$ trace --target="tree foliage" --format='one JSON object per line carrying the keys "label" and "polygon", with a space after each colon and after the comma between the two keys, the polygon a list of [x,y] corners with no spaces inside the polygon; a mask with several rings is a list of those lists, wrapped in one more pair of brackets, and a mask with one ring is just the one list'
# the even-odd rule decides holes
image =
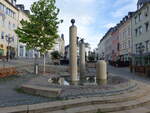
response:
{"label": "tree foliage", "polygon": [[14,31],[18,34],[19,40],[19,41],[26,44],[28,49],[36,49],[40,51],[41,53],[45,53],[52,48],[55,43],[56,38],[58,38],[58,26],[61,21],[58,19],[59,9],[55,6],[56,0],[39,0],[38,2],[34,2],[31,7],[31,13],[29,16],[29,21],[25,20],[22,20],[21,23],[21,27],[18,27],[16,31]]}

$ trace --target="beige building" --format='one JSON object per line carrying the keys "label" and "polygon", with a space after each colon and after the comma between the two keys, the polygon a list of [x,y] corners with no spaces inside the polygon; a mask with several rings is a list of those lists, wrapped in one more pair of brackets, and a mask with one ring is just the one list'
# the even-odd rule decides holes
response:
{"label": "beige building", "polygon": [[10,0],[12,1],[6,0],[0,0],[0,55],[7,55],[8,51],[8,47],[10,50],[10,54],[14,56],[15,55],[17,54],[17,36],[14,31],[17,28],[18,24],[18,12],[19,10],[15,7],[16,1],[17,0]]}
{"label": "beige building", "polygon": [[[34,58],[36,53],[37,54],[39,58],[40,56],[39,52],[37,52],[34,50],[27,50],[26,46],[27,45],[20,42],[19,41],[19,37],[18,40],[18,57],[23,58]],[[18,26],[21,27],[21,25],[20,21],[23,20],[29,21],[28,15],[29,11],[27,9],[26,11],[24,5],[20,4],[17,4],[16,7],[17,7],[19,11],[18,12]]]}
{"label": "beige building", "polygon": [[40,56],[39,52],[34,51],[36,50],[31,50],[27,51],[26,46],[26,44],[20,43],[18,38],[15,32],[15,29],[17,29],[17,27],[21,27],[20,21],[23,20],[29,20],[28,18],[29,10],[25,10],[24,5],[20,4],[16,4],[16,0],[0,0],[0,56],[5,56],[9,54],[10,56],[14,57],[33,58],[35,53],[38,53],[39,57]]}
{"label": "beige building", "polygon": [[129,13],[128,15],[124,17],[122,21],[120,22],[119,29],[119,43],[120,47],[119,48],[119,52],[120,60],[123,61],[129,61],[130,57],[131,57],[132,43],[131,27],[131,22],[132,14],[134,13]]}

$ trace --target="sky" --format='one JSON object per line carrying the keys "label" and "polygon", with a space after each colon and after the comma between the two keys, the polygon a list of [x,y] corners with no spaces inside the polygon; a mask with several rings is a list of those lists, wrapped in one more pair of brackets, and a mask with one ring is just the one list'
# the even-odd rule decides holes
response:
{"label": "sky", "polygon": [[[76,21],[75,25],[76,25],[78,29],[78,37],[84,38],[86,43],[87,42],[91,44],[92,49],[96,48],[100,40],[110,27],[112,27],[116,25],[123,17],[127,15],[129,11],[135,11],[136,9],[137,0],[56,0],[56,4],[59,9],[60,9],[59,17],[61,20],[62,18],[64,22],[63,23],[59,25],[59,34],[61,34],[63,33],[65,37],[65,43],[66,45],[69,44],[69,28],[71,25],[70,21],[73,17]],[[30,9],[31,4],[38,0],[17,0],[17,3],[20,4],[24,4],[26,9]]]}

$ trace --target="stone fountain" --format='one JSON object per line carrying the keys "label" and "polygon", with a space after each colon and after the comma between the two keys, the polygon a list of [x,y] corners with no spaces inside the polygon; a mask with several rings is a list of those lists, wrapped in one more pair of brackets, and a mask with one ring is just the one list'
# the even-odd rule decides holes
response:
{"label": "stone fountain", "polygon": [[[126,79],[121,77],[115,76],[107,72],[107,65],[105,61],[101,60],[96,63],[96,68],[94,72],[90,73],[86,67],[85,56],[85,44],[83,38],[80,42],[80,59],[79,66],[78,66],[77,61],[77,28],[75,25],[75,21],[73,18],[71,21],[71,25],[69,29],[70,53],[70,57],[69,72],[67,77],[65,74],[65,77],[60,75],[56,77],[56,76],[50,78],[50,76],[41,76],[29,82],[28,85],[23,85],[22,89],[23,88],[25,92],[32,93],[36,92],[36,94],[43,96],[50,97],[71,98],[85,97],[94,96],[102,96],[118,94],[128,91],[134,90],[137,88],[137,84],[134,81]],[[78,68],[79,67],[79,74],[78,72]],[[43,81],[45,82],[40,82]],[[33,91],[30,90],[32,89]]]}

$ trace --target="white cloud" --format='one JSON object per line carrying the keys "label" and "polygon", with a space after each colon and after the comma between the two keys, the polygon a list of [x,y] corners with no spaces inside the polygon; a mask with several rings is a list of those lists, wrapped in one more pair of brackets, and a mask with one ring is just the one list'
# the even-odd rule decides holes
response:
{"label": "white cloud", "polygon": [[[65,36],[65,40],[67,45],[69,42],[69,26],[71,25],[70,21],[73,17],[76,21],[75,25],[78,27],[78,36],[86,39],[86,41],[90,43],[92,47],[92,48],[97,47],[97,43],[98,44],[100,39],[103,35],[100,33],[103,32],[103,34],[105,30],[111,27],[115,26],[115,22],[117,23],[121,17],[122,17],[128,13],[128,11],[131,11],[136,9],[136,4],[137,0],[56,0],[57,4],[57,6],[60,10],[60,14],[59,15],[60,19],[62,19],[65,21],[61,24],[60,25],[59,30],[59,34],[63,33]],[[25,4],[28,10],[30,6],[34,1],[38,1],[36,0],[17,0],[19,4],[20,3]],[[108,2],[112,3],[114,4],[108,4]],[[113,22],[112,20],[113,17]]]}
{"label": "white cloud", "polygon": [[94,0],[79,0],[79,1],[88,3],[96,1]]}
{"label": "white cloud", "polygon": [[[125,6],[121,5],[123,6],[121,8],[117,8],[116,11],[112,12],[112,16],[116,18],[118,18],[119,16],[119,18],[124,16],[128,14],[129,11],[133,11],[136,10],[136,4],[137,0],[133,0],[131,1],[127,4]],[[125,0],[127,1],[129,0]]]}
{"label": "white cloud", "polygon": [[129,2],[131,2],[131,0],[115,0],[115,2],[113,6],[115,7],[120,6]]}
{"label": "white cloud", "polygon": [[115,26],[117,24],[115,23],[109,23],[104,26],[104,27],[108,29]]}

